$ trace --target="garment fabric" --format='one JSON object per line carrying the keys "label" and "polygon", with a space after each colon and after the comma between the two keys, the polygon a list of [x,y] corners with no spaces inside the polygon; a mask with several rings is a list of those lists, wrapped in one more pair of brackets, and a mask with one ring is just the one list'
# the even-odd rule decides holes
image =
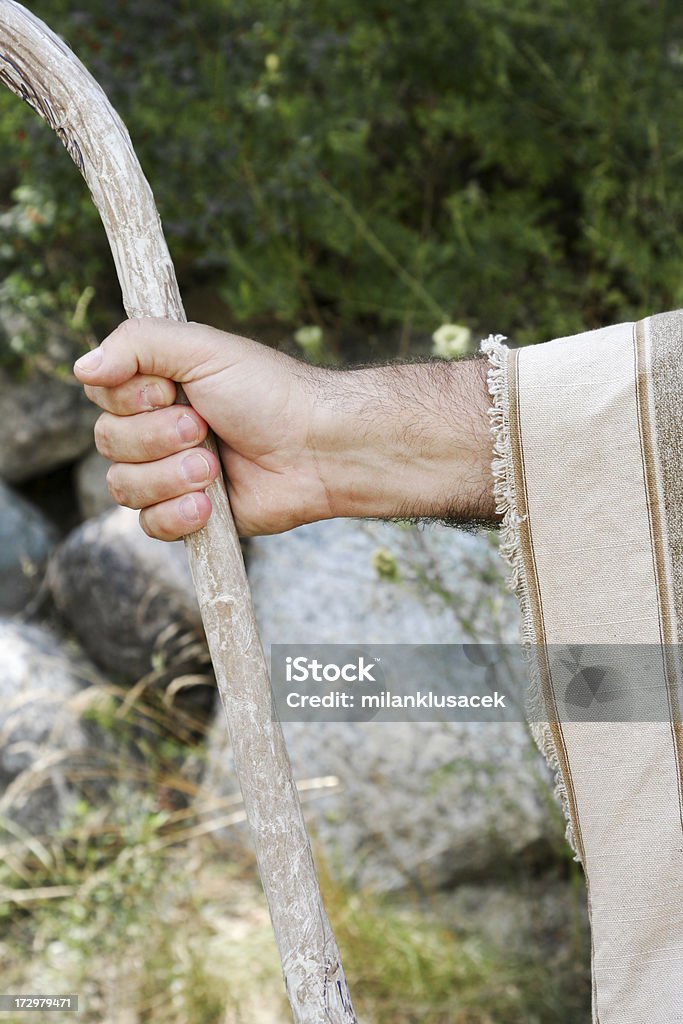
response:
{"label": "garment fabric", "polygon": [[[683,738],[678,651],[683,620],[683,312],[676,311],[519,349],[507,347],[501,335],[481,343],[488,358],[497,507],[502,516],[501,546],[522,611],[522,641],[528,652],[533,736],[554,771],[567,822],[567,836],[585,872],[592,944],[592,1024],[675,1024],[683,1021]],[[611,645],[628,653],[629,645],[644,645],[661,655],[652,671],[666,696],[666,715],[651,721],[577,721],[558,712],[554,671],[544,652],[548,645]]]}

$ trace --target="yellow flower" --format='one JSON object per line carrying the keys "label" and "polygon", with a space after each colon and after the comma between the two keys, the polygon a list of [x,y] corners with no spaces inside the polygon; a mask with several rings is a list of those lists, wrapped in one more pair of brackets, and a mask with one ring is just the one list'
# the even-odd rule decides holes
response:
{"label": "yellow flower", "polygon": [[372,554],[372,565],[375,571],[380,578],[391,582],[397,582],[400,578],[398,563],[394,554],[384,547],[380,547]]}

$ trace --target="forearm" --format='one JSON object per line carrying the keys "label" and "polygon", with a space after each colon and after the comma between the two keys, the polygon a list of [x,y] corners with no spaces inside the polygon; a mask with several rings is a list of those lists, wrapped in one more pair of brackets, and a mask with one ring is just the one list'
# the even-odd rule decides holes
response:
{"label": "forearm", "polygon": [[435,518],[463,522],[496,520],[491,469],[492,445],[487,411],[490,404],[486,381],[487,361],[475,359],[456,362],[430,362],[344,371],[326,371],[316,382],[314,446],[329,508],[328,515],[388,518]]}

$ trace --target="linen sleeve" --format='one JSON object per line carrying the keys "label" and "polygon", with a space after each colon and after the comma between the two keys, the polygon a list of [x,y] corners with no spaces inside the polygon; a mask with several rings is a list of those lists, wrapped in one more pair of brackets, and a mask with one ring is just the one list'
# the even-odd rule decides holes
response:
{"label": "linen sleeve", "polygon": [[[528,651],[530,724],[535,740],[554,771],[567,822],[567,837],[585,871],[592,938],[593,1024],[666,1024],[683,1019],[683,838],[679,634],[683,627],[683,383],[680,358],[683,351],[683,314],[676,311],[519,349],[508,348],[499,335],[481,343],[488,360],[494,454],[493,469],[497,510],[502,516],[501,547],[522,612],[522,643]],[[612,660],[649,665],[647,672],[628,670],[619,677],[626,696],[638,705],[645,689],[659,695],[664,712],[628,721],[605,710],[609,695],[593,671],[595,716],[584,699],[582,714],[573,714],[557,659],[547,652],[568,650],[573,660],[609,651]]]}

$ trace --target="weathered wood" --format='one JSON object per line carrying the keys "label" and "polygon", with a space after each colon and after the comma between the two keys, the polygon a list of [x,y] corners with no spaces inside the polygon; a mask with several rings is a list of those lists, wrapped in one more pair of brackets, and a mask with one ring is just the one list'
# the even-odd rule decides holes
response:
{"label": "weathered wood", "polygon": [[[269,676],[255,622],[244,565],[223,481],[219,479],[208,490],[214,508],[208,526],[185,540],[220,694],[226,714],[237,772],[281,960],[288,995],[296,1024],[352,1024],[355,1019],[335,939],[322,903],[310,846],[280,724],[273,717]],[[0,0],[0,80],[31,106],[54,129],[85,178],[109,238],[128,317],[155,316],[186,320],[174,271],[152,195],[133,150],[127,130],[92,76],[64,43],[36,17],[13,0]],[[217,451],[212,437],[205,446]]]}

